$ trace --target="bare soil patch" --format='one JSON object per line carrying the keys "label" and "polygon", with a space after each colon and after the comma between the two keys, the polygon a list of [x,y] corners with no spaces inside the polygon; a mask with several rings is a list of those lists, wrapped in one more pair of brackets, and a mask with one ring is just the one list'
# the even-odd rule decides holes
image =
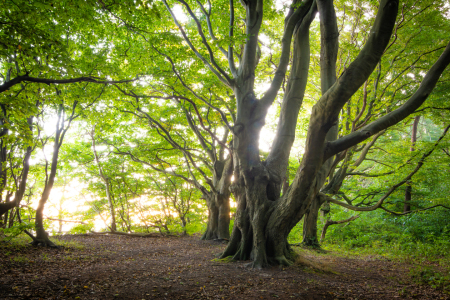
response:
{"label": "bare soil patch", "polygon": [[246,262],[228,262],[217,260],[216,256],[226,246],[222,243],[211,241],[200,241],[198,236],[182,237],[141,238],[121,236],[59,236],[58,240],[75,241],[85,247],[67,247],[56,249],[29,246],[13,248],[4,243],[0,243],[0,299],[203,299],[398,299],[450,299],[448,295],[427,286],[414,285],[408,275],[411,266],[392,261],[376,259],[346,258],[330,254],[313,255],[310,251],[303,253],[307,264],[316,266],[297,265],[287,268],[273,267],[261,270],[246,268]]}

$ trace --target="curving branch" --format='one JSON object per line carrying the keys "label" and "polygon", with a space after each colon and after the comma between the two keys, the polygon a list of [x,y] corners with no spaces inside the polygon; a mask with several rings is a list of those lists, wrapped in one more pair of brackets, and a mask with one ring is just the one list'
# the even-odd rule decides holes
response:
{"label": "curving branch", "polygon": [[399,216],[406,215],[412,213],[414,213],[431,209],[438,207],[443,207],[441,208],[449,209],[450,211],[450,207],[440,204],[436,205],[435,205],[428,207],[419,209],[411,211],[404,212],[400,213],[392,211],[381,206],[380,208],[389,213],[395,215]]}
{"label": "curving branch", "polygon": [[[197,30],[201,38],[203,43],[207,49],[209,56],[210,60],[213,65],[226,79],[230,85],[231,87],[233,82],[232,80],[229,76],[217,63],[215,59],[214,54],[206,39],[200,22],[193,12],[189,5],[183,0],[176,0],[179,2],[183,4],[186,8],[191,17],[193,18],[197,26]],[[209,19],[209,15],[207,15],[207,22]],[[215,39],[215,35],[212,35],[212,38]],[[212,29],[210,32],[212,33]]]}
{"label": "curving branch", "polygon": [[428,72],[419,87],[409,100],[397,109],[372,122],[359,130],[332,142],[328,142],[324,151],[324,160],[342,151],[363,141],[373,135],[385,129],[398,123],[414,112],[424,103],[434,88],[442,74],[450,62],[450,43],[449,43],[442,54]]}
{"label": "curving branch", "polygon": [[310,10],[313,4],[313,0],[306,0],[299,5],[292,14],[288,16],[285,22],[285,28],[283,36],[281,40],[281,51],[280,60],[276,71],[273,79],[269,88],[261,99],[260,102],[260,111],[265,113],[270,105],[272,104],[285,78],[286,73],[290,58],[290,51],[292,38],[295,30],[297,26],[302,20]]}
{"label": "curving branch", "polygon": [[344,220],[336,221],[330,220],[332,219],[327,220],[322,230],[320,241],[323,242],[325,238],[326,233],[329,226],[332,225],[341,224],[350,222],[359,218],[359,215],[356,215]]}
{"label": "curving branch", "polygon": [[234,2],[233,0],[229,0],[230,2],[230,21],[229,26],[230,28],[229,33],[230,43],[228,49],[228,57],[229,67],[231,72],[234,77],[237,77],[237,71],[234,59],[234,51],[232,43],[232,40],[234,36],[234,15],[235,17],[234,8]]}
{"label": "curving branch", "polygon": [[[199,22],[186,2],[187,8],[191,15],[194,19],[196,21],[199,34],[201,37],[203,42],[207,48],[210,57],[211,63],[198,51],[189,38],[181,25],[178,21],[176,17],[166,0],[162,0],[164,4],[171,15],[175,23],[183,37],[185,41],[189,46],[194,53],[225,85],[231,88],[233,86],[233,82],[231,78],[216,64],[211,48],[207,42],[202,30]],[[185,2],[181,0],[180,3]]]}
{"label": "curving branch", "polygon": [[139,78],[128,80],[113,81],[107,80],[103,80],[99,78],[93,77],[83,77],[64,79],[48,79],[31,77],[28,75],[22,75],[15,78],[0,85],[0,94],[6,91],[13,86],[18,84],[22,82],[31,82],[49,84],[65,84],[81,82],[88,82],[100,84],[113,84],[126,83],[133,82],[139,79]]}
{"label": "curving branch", "polygon": [[198,94],[188,86],[182,78],[175,66],[175,65],[171,57],[164,53],[158,50],[157,48],[153,47],[156,51],[165,57],[171,63],[173,72],[174,72],[177,77],[180,81],[183,86],[184,87],[193,94],[196,98],[200,100],[208,106],[216,111],[220,114],[222,119],[228,128],[231,129],[231,126],[228,121],[224,112],[223,112],[217,107],[213,105],[208,101]]}
{"label": "curving branch", "polygon": [[[196,0],[196,2],[205,17],[209,34],[211,38],[214,42],[217,42],[218,40],[214,33],[212,26],[210,17],[211,15],[211,4],[209,0],[208,0],[209,8],[208,12],[207,13],[202,3],[198,0]],[[219,46],[218,45],[219,50],[223,53],[225,57],[228,57],[228,53],[223,47]],[[186,4],[183,0],[185,6],[187,6],[187,2]],[[229,4],[233,4],[232,2]]]}
{"label": "curving branch", "polygon": [[314,18],[317,12],[317,8],[314,4],[306,16],[304,17],[294,36],[294,40],[293,59],[291,67],[290,74],[286,89],[281,106],[280,111],[276,134],[269,154],[266,161],[267,168],[275,175],[279,178],[279,182],[285,176],[287,167],[289,163],[289,159],[291,148],[295,138],[295,133],[299,111],[302,104],[307,84],[310,60],[310,44],[309,40],[310,30],[310,25]]}
{"label": "curving branch", "polygon": [[371,177],[379,177],[389,175],[394,173],[396,171],[389,171],[389,172],[378,174],[369,174],[362,172],[347,172],[346,175],[349,176],[354,176]]}

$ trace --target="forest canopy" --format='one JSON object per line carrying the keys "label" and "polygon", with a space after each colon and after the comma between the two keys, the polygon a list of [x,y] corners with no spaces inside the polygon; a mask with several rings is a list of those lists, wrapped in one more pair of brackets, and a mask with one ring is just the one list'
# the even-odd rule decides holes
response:
{"label": "forest canopy", "polygon": [[[270,264],[289,265],[293,262],[291,243],[301,240],[306,245],[317,247],[326,239],[335,244],[366,245],[379,238],[385,243],[440,243],[442,252],[450,248],[448,218],[450,213],[449,184],[450,147],[448,138],[449,120],[450,7],[445,0],[409,1],[386,0],[374,1],[307,0],[279,1],[248,0],[234,1],[167,0],[157,1],[18,1],[10,2],[0,12],[0,209],[2,233],[10,237],[25,231],[36,245],[55,246],[49,233],[81,233],[103,231],[133,235],[202,233],[201,239],[228,241],[222,257],[252,261],[252,267],[262,268]],[[376,237],[378,224],[389,238]],[[352,226],[328,226],[346,223]]]}

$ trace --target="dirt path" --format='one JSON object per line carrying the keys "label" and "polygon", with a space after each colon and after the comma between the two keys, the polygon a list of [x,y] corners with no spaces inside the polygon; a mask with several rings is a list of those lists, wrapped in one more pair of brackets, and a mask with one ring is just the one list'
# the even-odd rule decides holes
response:
{"label": "dirt path", "polygon": [[449,295],[443,294],[429,287],[414,285],[408,282],[408,266],[384,260],[368,259],[363,260],[344,258],[329,254],[324,254],[317,256],[307,255],[307,260],[313,261],[320,270],[300,265],[282,269],[278,267],[261,270],[255,270],[245,267],[245,262],[224,262],[213,259],[224,247],[223,243],[199,241],[197,237],[167,238],[134,238],[119,236],[61,236],[60,240],[75,241],[85,246],[80,249],[71,246],[60,249],[34,248],[30,246],[22,248],[12,248],[0,242],[0,299],[202,299],[398,299],[450,299]]}

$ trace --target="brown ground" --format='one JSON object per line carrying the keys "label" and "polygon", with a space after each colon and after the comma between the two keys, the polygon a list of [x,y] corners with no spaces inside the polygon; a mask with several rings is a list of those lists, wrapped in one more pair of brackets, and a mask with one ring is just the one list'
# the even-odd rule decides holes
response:
{"label": "brown ground", "polygon": [[412,284],[408,274],[410,266],[386,260],[374,259],[352,259],[338,256],[331,253],[314,255],[309,252],[303,252],[303,256],[318,267],[314,268],[299,265],[287,268],[274,267],[262,270],[256,270],[245,267],[246,262],[223,262],[215,259],[215,255],[224,248],[224,244],[210,241],[199,241],[198,237],[142,238],[119,236],[60,236],[60,240],[77,242],[85,247],[65,247],[61,249],[53,249],[28,246],[13,248],[4,243],[0,243],[0,299],[202,299],[380,299],[450,299],[449,295],[440,292],[429,287]]}

